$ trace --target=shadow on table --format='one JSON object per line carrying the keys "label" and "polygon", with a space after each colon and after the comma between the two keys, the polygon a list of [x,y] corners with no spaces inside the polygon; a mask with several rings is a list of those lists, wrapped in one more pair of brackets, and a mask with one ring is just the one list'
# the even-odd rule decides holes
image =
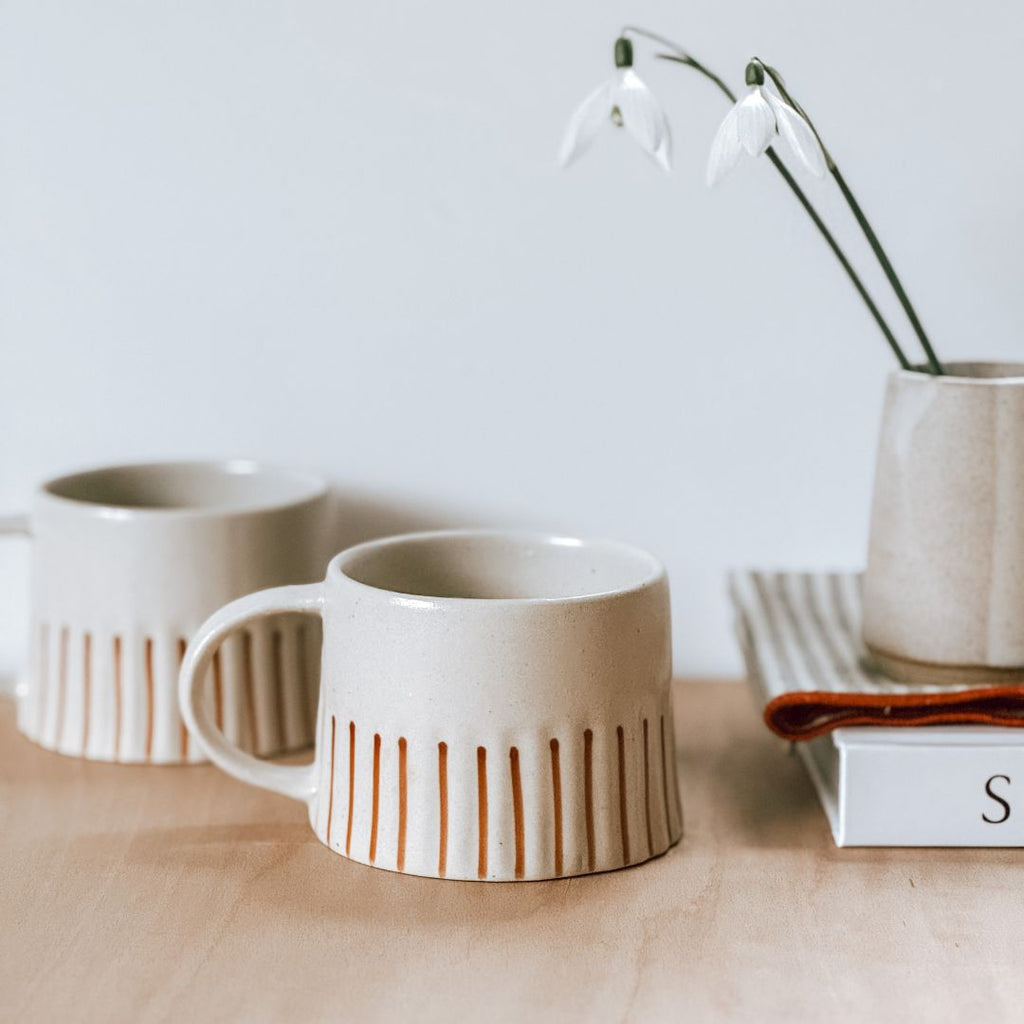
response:
{"label": "shadow on table", "polygon": [[198,893],[213,884],[221,890],[299,918],[313,917],[331,921],[382,922],[400,928],[450,926],[455,928],[472,919],[475,927],[550,919],[553,912],[584,912],[593,905],[634,907],[640,892],[674,874],[673,859],[680,854],[678,848],[660,858],[627,869],[579,878],[534,882],[472,882],[420,877],[362,865],[327,850],[312,833],[301,808],[295,807],[296,821],[149,829],[130,838],[124,859],[133,868],[188,880]]}
{"label": "shadow on table", "polygon": [[823,840],[831,842],[827,820],[800,759],[794,751],[791,755],[777,743],[732,750],[715,784],[732,819],[731,831],[739,845],[762,848],[786,848],[820,846]]}
{"label": "shadow on table", "polygon": [[[690,835],[697,842],[704,832],[731,846],[776,849],[819,846],[831,840],[827,822],[800,757],[766,729],[748,692],[730,683],[723,682],[681,687],[680,785]],[[709,688],[723,687],[729,693],[716,694],[719,700],[707,700]]]}

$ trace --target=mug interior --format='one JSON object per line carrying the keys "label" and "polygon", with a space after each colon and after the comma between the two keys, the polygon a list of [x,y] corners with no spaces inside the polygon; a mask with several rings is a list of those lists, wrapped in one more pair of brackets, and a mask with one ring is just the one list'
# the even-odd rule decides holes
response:
{"label": "mug interior", "polygon": [[454,531],[403,536],[362,544],[343,553],[335,561],[338,571],[350,579],[376,589],[421,597],[487,600],[566,600],[634,590],[652,582],[664,573],[659,561],[644,551],[624,544],[537,535],[476,531]]}
{"label": "mug interior", "polygon": [[71,501],[125,509],[171,510],[211,510],[240,511],[288,505],[315,497],[324,491],[324,484],[315,477],[295,471],[266,466],[247,460],[232,460],[220,462],[183,462],[142,464],[105,467],[63,476],[45,484],[42,491],[52,496]]}

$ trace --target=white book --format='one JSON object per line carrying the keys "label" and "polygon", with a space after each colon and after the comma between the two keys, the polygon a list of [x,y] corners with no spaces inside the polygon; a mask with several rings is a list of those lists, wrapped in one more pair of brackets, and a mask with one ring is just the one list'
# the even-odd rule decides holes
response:
{"label": "white book", "polygon": [[[750,682],[774,730],[792,740],[809,771],[838,846],[1024,847],[1024,728],[995,724],[873,725],[914,714],[914,722],[953,711],[976,710],[980,690],[966,687],[915,687],[886,678],[872,663],[860,637],[860,578],[850,573],[777,573],[747,572],[732,575],[730,586]],[[1005,701],[988,716],[998,721],[1024,721],[1024,688],[1019,702]],[[842,725],[853,716],[868,724]]]}
{"label": "white book", "polygon": [[1020,730],[985,726],[930,727],[892,729],[871,727],[841,728],[815,739],[795,744],[810,774],[838,846],[1016,847],[1024,845],[1024,747]]}

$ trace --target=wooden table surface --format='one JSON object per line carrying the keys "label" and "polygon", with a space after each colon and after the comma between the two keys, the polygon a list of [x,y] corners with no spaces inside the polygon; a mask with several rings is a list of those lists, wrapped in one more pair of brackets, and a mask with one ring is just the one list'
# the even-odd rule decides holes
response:
{"label": "wooden table surface", "polygon": [[686,836],[671,853],[642,867],[569,881],[508,884],[461,883],[402,876],[348,862],[316,842],[299,804],[236,782],[210,767],[108,767],[41,751],[16,733],[11,703],[0,701],[0,1021],[540,1020],[905,1019],[990,1021],[1024,1016],[1024,868],[1016,851],[836,850],[801,764],[763,726],[744,687],[734,683],[679,683],[676,706]]}

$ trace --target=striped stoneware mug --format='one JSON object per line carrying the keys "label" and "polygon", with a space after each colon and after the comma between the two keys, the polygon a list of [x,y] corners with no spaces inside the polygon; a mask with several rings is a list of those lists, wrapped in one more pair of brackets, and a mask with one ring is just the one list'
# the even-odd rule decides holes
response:
{"label": "striped stoneware mug", "polygon": [[[514,880],[580,875],[639,863],[666,851],[681,835],[672,720],[669,588],[663,567],[647,553],[627,545],[505,532],[451,531],[393,537],[356,546],[334,557],[322,584],[266,590],[230,603],[201,627],[185,654],[180,683],[182,716],[213,762],[236,778],[306,802],[313,830],[330,849],[365,864],[420,875],[455,879]],[[242,752],[217,729],[201,685],[221,637],[262,616],[298,611],[322,616],[324,637],[316,753],[312,765],[288,766],[262,763]]]}
{"label": "striped stoneware mug", "polygon": [[[327,489],[321,479],[299,472],[236,460],[125,465],[90,470],[52,479],[38,488],[30,515],[0,520],[0,532],[24,532],[31,538],[31,607],[28,670],[17,686],[19,729],[38,744],[65,754],[106,761],[171,764],[203,760],[179,717],[176,686],[179,666],[192,631],[221,604],[261,586],[310,581],[322,572]],[[228,637],[211,662],[207,695],[215,717],[235,742],[260,755],[301,747],[313,741],[320,631],[303,616],[269,619]]]}

